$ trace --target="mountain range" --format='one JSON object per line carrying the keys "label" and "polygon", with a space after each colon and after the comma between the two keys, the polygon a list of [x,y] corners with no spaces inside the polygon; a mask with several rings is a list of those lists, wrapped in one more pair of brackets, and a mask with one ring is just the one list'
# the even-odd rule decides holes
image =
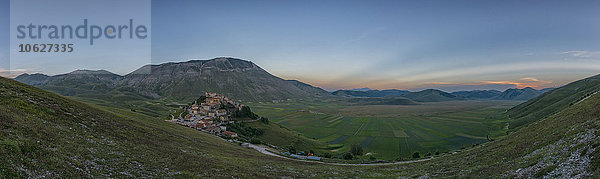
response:
{"label": "mountain range", "polygon": [[537,90],[529,87],[521,89],[508,89],[503,92],[492,90],[461,91],[449,93],[440,90],[432,89],[411,92],[406,90],[375,90],[364,88],[353,90],[339,90],[330,93],[318,87],[296,80],[284,80],[269,73],[252,62],[240,59],[223,57],[209,60],[192,60],[184,62],[173,62],[156,65],[146,65],[128,74],[122,76],[105,70],[78,70],[65,74],[50,76],[42,74],[23,74],[14,79],[18,81],[67,96],[105,100],[115,103],[125,100],[135,100],[162,99],[179,102],[191,101],[207,91],[220,93],[244,101],[265,101],[294,99],[354,97],[365,98],[396,98],[396,100],[378,103],[373,100],[352,100],[367,104],[415,104],[411,100],[417,102],[433,102],[459,100],[476,100],[480,99],[503,100],[529,100],[551,89]]}
{"label": "mountain range", "polygon": [[343,90],[335,91],[331,93],[336,96],[347,97],[372,97],[376,98],[397,97],[404,97],[419,102],[433,102],[459,100],[479,100],[483,99],[490,100],[528,100],[538,96],[548,91],[552,90],[552,88],[548,88],[537,90],[530,87],[527,87],[522,89],[512,88],[514,89],[508,89],[502,92],[495,90],[484,90],[462,91],[452,92],[450,93],[435,89],[427,89],[425,90],[412,92],[407,90],[398,90],[394,89],[388,90],[369,90],[365,91]]}
{"label": "mountain range", "polygon": [[238,99],[249,101],[263,101],[333,96],[326,91],[296,80],[284,80],[269,73],[252,62],[233,58],[216,58],[209,60],[194,60],[176,63],[167,63],[156,65],[146,65],[128,74],[122,76],[103,70],[94,71],[90,70],[79,70],[66,74],[51,76],[40,74],[25,74],[18,76],[15,80],[55,92],[67,96],[75,96],[107,99],[125,93],[136,98],[166,98],[178,101],[191,101],[207,91],[216,92]]}

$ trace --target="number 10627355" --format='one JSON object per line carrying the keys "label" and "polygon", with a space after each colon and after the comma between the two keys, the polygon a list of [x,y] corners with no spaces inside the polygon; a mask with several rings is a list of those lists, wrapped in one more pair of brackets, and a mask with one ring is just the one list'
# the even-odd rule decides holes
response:
{"label": "number 10627355", "polygon": [[19,51],[17,52],[47,52],[45,53],[54,52],[73,52],[74,48],[73,49],[73,44],[19,44]]}

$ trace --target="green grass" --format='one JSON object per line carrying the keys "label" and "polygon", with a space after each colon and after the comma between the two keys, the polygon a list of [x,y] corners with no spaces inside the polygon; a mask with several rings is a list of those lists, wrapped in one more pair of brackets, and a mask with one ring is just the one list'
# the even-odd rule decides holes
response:
{"label": "green grass", "polygon": [[302,170],[317,168],[303,165],[298,162],[293,162],[266,156],[250,149],[246,149],[217,137],[192,129],[166,122],[161,118],[152,117],[141,113],[135,113],[130,110],[78,102],[35,88],[0,77],[0,159],[0,177],[24,177],[28,176],[41,177],[147,177],[152,176],[189,177],[222,177],[226,176],[245,177],[288,176],[306,176],[300,173],[301,169],[294,169],[289,167],[302,166]]}
{"label": "green grass", "polygon": [[429,152],[433,153],[437,151],[442,152],[456,150],[462,147],[487,142],[487,135],[497,139],[507,134],[505,126],[509,119],[502,113],[517,103],[508,101],[464,101],[433,103],[424,103],[420,105],[401,106],[397,105],[350,105],[336,101],[310,101],[305,100],[280,103],[256,103],[251,105],[257,114],[267,117],[277,123],[300,133],[309,138],[313,138],[323,143],[340,144],[344,146],[327,152],[339,154],[348,151],[351,144],[359,144],[368,152],[372,153],[375,158],[390,160],[400,158],[409,158],[416,150],[424,154]]}
{"label": "green grass", "polygon": [[292,145],[297,151],[303,151],[307,152],[313,150],[320,154],[324,153],[328,146],[323,143],[306,137],[296,132],[290,130],[276,123],[265,124],[259,121],[254,122],[246,123],[246,125],[252,127],[264,130],[264,134],[257,137],[260,141],[283,148],[287,148]]}

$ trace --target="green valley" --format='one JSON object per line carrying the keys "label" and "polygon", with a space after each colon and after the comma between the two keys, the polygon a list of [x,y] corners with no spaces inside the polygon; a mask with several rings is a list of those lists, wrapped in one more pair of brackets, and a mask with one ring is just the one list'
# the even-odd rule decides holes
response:
{"label": "green valley", "polygon": [[498,139],[507,134],[508,117],[503,112],[520,102],[516,101],[456,101],[429,103],[424,103],[417,105],[350,105],[333,101],[311,100],[296,101],[273,103],[250,103],[254,111],[260,115],[267,117],[272,121],[300,133],[309,138],[325,143],[329,149],[319,151],[340,155],[350,150],[351,144],[358,144],[366,150],[367,158],[373,157],[386,160],[409,160],[414,152],[418,152],[423,155],[448,152],[483,143],[491,139]]}

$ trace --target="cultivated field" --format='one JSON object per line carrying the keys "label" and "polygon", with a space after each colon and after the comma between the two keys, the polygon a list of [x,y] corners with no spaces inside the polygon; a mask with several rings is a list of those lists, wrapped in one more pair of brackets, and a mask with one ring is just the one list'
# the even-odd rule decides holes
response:
{"label": "cultivated field", "polygon": [[301,100],[275,103],[249,103],[253,111],[262,116],[268,117],[272,121],[299,132],[306,136],[327,144],[332,154],[339,154],[348,151],[351,144],[360,144],[371,155],[378,159],[408,159],[414,152],[418,152],[422,155],[429,153],[433,154],[437,152],[441,153],[459,149],[488,141],[488,134],[492,140],[506,135],[508,118],[504,113],[507,109],[519,103],[519,101],[461,101],[422,103],[418,105],[352,105],[338,102],[312,101]]}

